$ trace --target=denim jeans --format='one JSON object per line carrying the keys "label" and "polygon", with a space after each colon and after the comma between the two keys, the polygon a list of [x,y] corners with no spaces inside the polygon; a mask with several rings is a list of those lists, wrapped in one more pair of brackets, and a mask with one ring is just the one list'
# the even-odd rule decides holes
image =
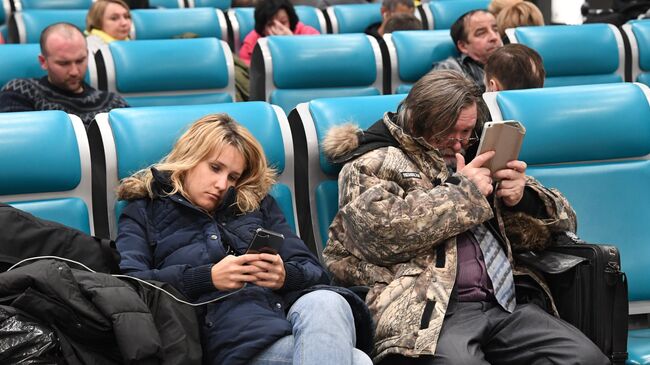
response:
{"label": "denim jeans", "polygon": [[251,365],[300,364],[372,365],[370,358],[363,352],[355,348],[356,339],[354,321],[352,312],[346,300],[337,293],[327,290],[317,290],[301,297],[291,307],[286,317],[293,325],[293,334],[281,338],[251,361]]}

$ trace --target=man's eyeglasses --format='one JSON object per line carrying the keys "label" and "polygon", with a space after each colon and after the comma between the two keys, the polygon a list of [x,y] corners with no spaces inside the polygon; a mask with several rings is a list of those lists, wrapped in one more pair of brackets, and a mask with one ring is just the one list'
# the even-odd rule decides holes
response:
{"label": "man's eyeglasses", "polygon": [[462,146],[467,147],[471,146],[477,143],[479,139],[475,131],[472,132],[472,137],[463,138],[445,137],[438,137],[433,139],[435,144],[441,146],[449,146],[453,145],[458,142],[461,143]]}

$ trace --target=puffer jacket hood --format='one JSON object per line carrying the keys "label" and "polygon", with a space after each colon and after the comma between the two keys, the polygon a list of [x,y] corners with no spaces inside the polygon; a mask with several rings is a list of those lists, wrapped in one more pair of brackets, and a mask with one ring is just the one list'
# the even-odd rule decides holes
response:
{"label": "puffer jacket hood", "polygon": [[[344,163],[375,149],[389,146],[398,147],[399,143],[392,135],[381,118],[365,131],[352,124],[347,124],[330,129],[325,138],[323,144],[323,148],[326,155],[331,162],[336,163]],[[387,117],[392,119],[394,115],[393,113],[387,113]]]}

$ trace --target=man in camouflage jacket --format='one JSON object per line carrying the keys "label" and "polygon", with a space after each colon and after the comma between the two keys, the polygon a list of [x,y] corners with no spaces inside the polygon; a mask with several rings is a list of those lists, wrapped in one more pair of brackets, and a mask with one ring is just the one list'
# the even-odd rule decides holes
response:
{"label": "man in camouflage jacket", "polygon": [[[533,363],[580,364],[606,364],[608,360],[593,343],[575,328],[531,304],[519,304],[511,314],[496,303],[491,283],[485,272],[485,263],[475,238],[466,239],[461,251],[461,240],[473,226],[484,224],[499,241],[517,278],[526,277],[534,279],[548,295],[548,289],[538,275],[513,261],[513,251],[542,249],[548,245],[552,232],[575,231],[576,217],[568,202],[557,190],[545,188],[533,178],[525,175],[526,163],[514,160],[493,176],[502,182],[494,188],[489,170],[481,166],[493,156],[493,152],[484,153],[465,165],[463,154],[481,126],[477,121],[482,106],[479,88],[456,71],[433,71],[417,82],[396,113],[390,113],[366,131],[347,125],[331,129],[324,142],[325,153],[335,162],[346,162],[339,175],[339,211],[330,227],[328,243],[323,255],[327,266],[340,284],[370,286],[366,299],[376,324],[374,362],[384,364],[510,364]],[[475,269],[459,265],[459,254],[466,259],[469,251]],[[467,275],[484,281],[467,281]]]}

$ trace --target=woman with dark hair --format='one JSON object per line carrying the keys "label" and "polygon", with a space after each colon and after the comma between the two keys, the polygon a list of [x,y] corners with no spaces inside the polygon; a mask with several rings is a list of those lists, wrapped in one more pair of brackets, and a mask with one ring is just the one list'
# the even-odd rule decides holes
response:
{"label": "woman with dark hair", "polygon": [[275,35],[312,35],[321,34],[315,28],[308,26],[300,22],[293,6],[289,0],[262,0],[256,5],[254,14],[255,22],[255,29],[246,36],[239,52],[239,58],[247,64],[250,64],[251,56],[258,39],[266,36]]}

